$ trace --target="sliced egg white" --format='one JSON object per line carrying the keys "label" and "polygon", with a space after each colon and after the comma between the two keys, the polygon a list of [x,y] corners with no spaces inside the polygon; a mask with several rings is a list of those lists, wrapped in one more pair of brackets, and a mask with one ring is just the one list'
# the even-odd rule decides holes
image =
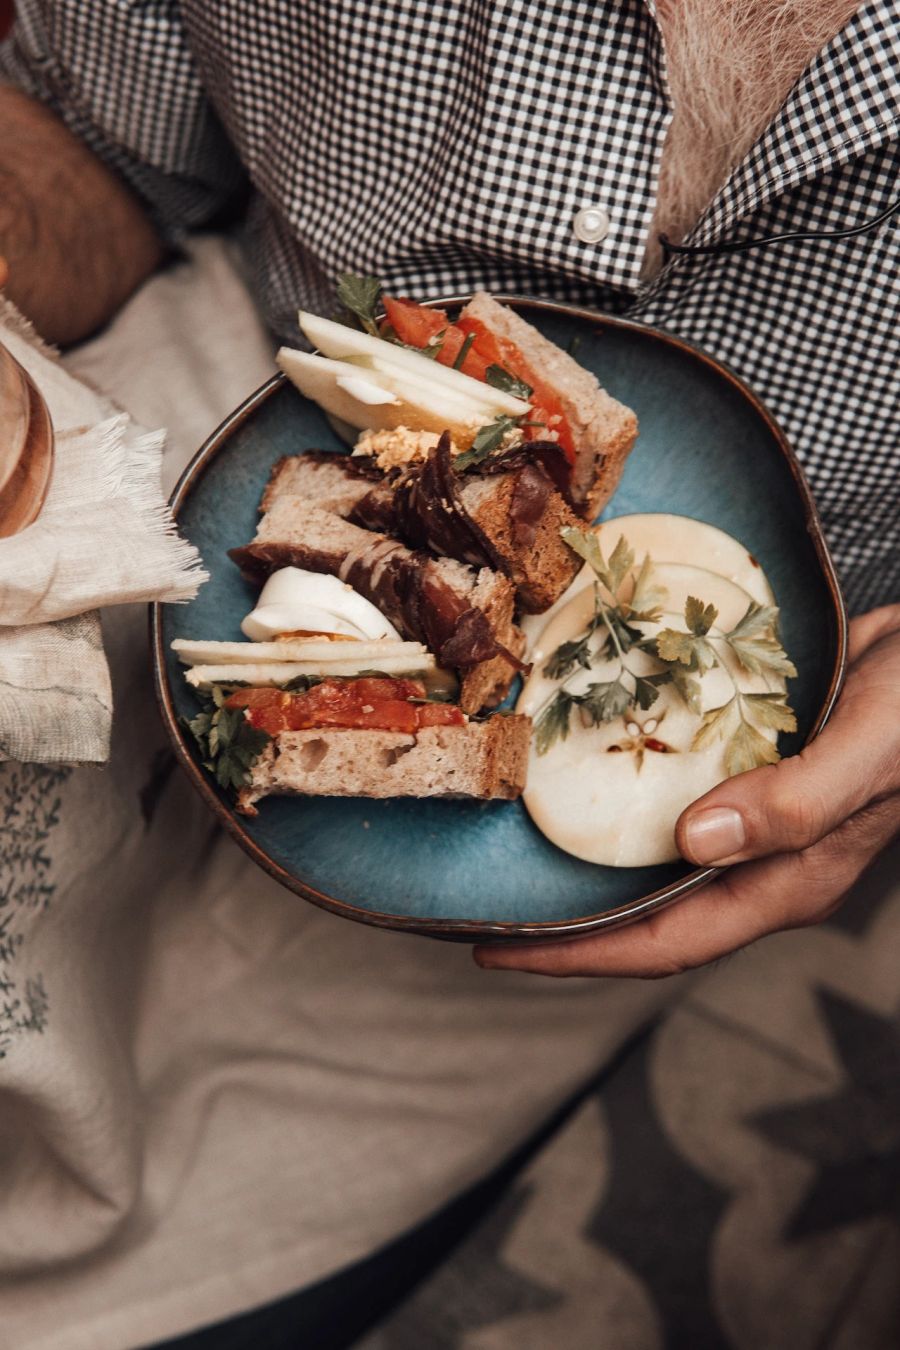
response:
{"label": "sliced egg white", "polygon": [[326,610],[311,606],[282,604],[276,605],[257,606],[242,622],[241,627],[247,638],[256,643],[267,643],[281,634],[291,632],[330,633],[358,640],[364,636],[359,628]]}
{"label": "sliced egg white", "polygon": [[[577,709],[573,711],[568,738],[557,740],[545,754],[538,755],[532,743],[524,802],[536,826],[558,847],[589,862],[618,867],[649,866],[678,859],[673,829],[684,808],[727,777],[724,739],[712,740],[700,750],[690,749],[701,720],[669,685],[662,687],[654,704],[646,711],[629,710],[624,717],[597,727],[583,725]],[[583,631],[593,612],[593,588],[582,589],[550,622],[538,642],[540,655],[520,697],[516,711],[536,717],[560,686],[542,671],[548,655]],[[657,573],[671,595],[679,599],[686,589],[706,603],[718,604],[725,628],[744,614],[750,597],[735,584],[718,577],[694,568],[661,565]],[[721,664],[699,677],[701,712],[726,704],[734,692],[732,677],[745,693],[784,689],[783,681],[752,676],[742,669],[725,646],[716,647]],[[615,679],[618,662],[601,660],[565,683],[568,690],[579,693],[591,683]],[[637,625],[649,636],[665,626],[684,629],[683,611],[677,600],[658,622]],[[651,674],[660,668],[650,654],[631,649],[627,663],[638,674]],[[774,743],[774,729],[762,733]]]}
{"label": "sliced egg white", "polygon": [[371,639],[387,638],[400,641],[398,631],[373,604],[337,577],[287,566],[276,571],[268,578],[259,595],[255,609],[242,621],[241,630],[252,640],[268,640],[283,632],[305,631],[314,632],[329,632]]}
{"label": "sliced egg white", "polygon": [[328,357],[357,361],[374,358],[404,370],[418,382],[422,380],[431,385],[437,385],[477,403],[487,405],[498,412],[518,417],[528,411],[529,404],[450,367],[443,365],[415,352],[333,321],[300,310],[299,317],[300,326],[308,340]]}

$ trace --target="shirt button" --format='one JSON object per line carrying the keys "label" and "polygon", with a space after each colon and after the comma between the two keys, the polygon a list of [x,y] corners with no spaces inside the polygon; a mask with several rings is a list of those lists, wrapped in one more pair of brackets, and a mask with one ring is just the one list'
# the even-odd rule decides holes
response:
{"label": "shirt button", "polygon": [[583,207],[575,216],[573,223],[573,231],[577,239],[583,243],[594,244],[602,242],[608,234],[611,223],[609,215],[603,208],[596,206]]}

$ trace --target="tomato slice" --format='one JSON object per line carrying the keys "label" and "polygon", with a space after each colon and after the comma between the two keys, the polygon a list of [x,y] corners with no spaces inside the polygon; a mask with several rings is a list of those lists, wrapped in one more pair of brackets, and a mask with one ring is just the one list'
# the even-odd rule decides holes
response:
{"label": "tomato slice", "polygon": [[464,724],[464,718],[458,706],[449,704],[433,703],[417,705],[418,727],[460,725]]}
{"label": "tomato slice", "polygon": [[463,316],[457,325],[462,332],[474,334],[472,349],[487,365],[497,364],[532,388],[530,421],[544,425],[522,428],[526,440],[547,439],[547,432],[555,433],[570,465],[574,465],[575,459],[574,443],[561,400],[555,391],[528,363],[516,344],[506,337],[493,335],[480,319]]}
{"label": "tomato slice", "polygon": [[415,680],[380,677],[362,677],[357,679],[325,679],[307,691],[294,693],[272,688],[253,688],[237,690],[225,701],[228,708],[246,708],[248,717],[253,725],[274,735],[282,731],[322,727],[379,729],[413,733],[426,725],[463,725],[465,720],[458,706],[411,702],[425,697],[424,685]]}
{"label": "tomato slice", "polygon": [[[451,367],[455,365],[464,344],[466,335],[460,328],[449,321],[446,312],[427,308],[405,298],[384,297],[387,322],[400,340],[410,346],[423,349],[442,335],[441,345],[436,359],[441,364]],[[488,362],[479,356],[470,348],[460,368],[466,374],[484,383]]]}
{"label": "tomato slice", "polygon": [[542,379],[526,361],[517,345],[508,338],[495,336],[478,318],[463,316],[455,325],[450,322],[446,312],[425,307],[407,298],[384,297],[387,320],[397,337],[407,345],[423,349],[443,333],[442,344],[436,360],[444,365],[453,367],[468,336],[473,338],[461,367],[463,372],[485,383],[488,366],[498,365],[530,386],[533,392],[530,420],[543,425],[523,428],[525,440],[547,439],[547,432],[555,433],[570,465],[575,463],[574,442],[561,400],[552,387]]}

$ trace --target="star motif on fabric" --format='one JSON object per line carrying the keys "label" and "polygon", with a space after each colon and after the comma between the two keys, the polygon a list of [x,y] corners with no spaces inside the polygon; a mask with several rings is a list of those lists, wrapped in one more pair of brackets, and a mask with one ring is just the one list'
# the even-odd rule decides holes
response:
{"label": "star motif on fabric", "polygon": [[818,1176],[787,1225],[785,1236],[790,1240],[882,1215],[900,1223],[900,1029],[897,1022],[879,1016],[833,993],[818,991],[819,1004],[846,1073],[846,1083],[831,1094],[799,1104],[765,1110],[750,1120],[768,1140],[818,1165]]}
{"label": "star motif on fabric", "polygon": [[585,1230],[587,1238],[609,1250],[644,1282],[649,1299],[656,1305],[661,1325],[667,1329],[666,1350],[723,1350],[727,1344],[710,1300],[709,1253],[714,1233],[732,1198],[729,1192],[701,1175],[675,1147],[659,1121],[650,1074],[653,1040],[642,1042],[597,1093],[610,1130],[612,1159],[609,1185]]}
{"label": "star motif on fabric", "polygon": [[382,1329],[384,1350],[422,1350],[423,1328],[427,1328],[427,1350],[461,1350],[470,1332],[508,1317],[547,1310],[564,1301],[562,1295],[541,1285],[505,1263],[502,1253],[505,1242],[530,1200],[533,1188],[528,1184],[509,1190],[456,1251],[424,1285],[420,1287]]}

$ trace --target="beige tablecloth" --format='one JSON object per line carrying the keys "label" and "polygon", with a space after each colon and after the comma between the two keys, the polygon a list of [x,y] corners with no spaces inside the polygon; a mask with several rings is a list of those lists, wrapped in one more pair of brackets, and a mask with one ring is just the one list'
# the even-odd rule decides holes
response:
{"label": "beige tablecloth", "polygon": [[[661,1004],[678,996],[679,983],[556,982],[477,970],[467,948],[380,932],[317,911],[266,878],[219,830],[168,754],[151,691],[144,612],[108,611],[104,629],[116,703],[111,764],[105,770],[0,766],[0,864],[6,887],[0,918],[0,1194],[0,1347],[4,1350],[125,1350],[274,1298],[357,1259],[416,1222],[493,1165]],[[272,370],[270,348],[224,245],[205,239],[191,258],[150,282],[106,334],[69,358],[68,365],[106,389],[144,425],[168,425],[167,484],[213,425]]]}

